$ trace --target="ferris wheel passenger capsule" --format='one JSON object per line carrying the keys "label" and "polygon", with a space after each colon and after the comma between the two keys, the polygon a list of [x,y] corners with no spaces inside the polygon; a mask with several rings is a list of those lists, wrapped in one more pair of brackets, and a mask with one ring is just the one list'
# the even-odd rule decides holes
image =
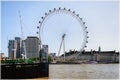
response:
{"label": "ferris wheel passenger capsule", "polygon": [[51,10],[48,11],[51,12]]}
{"label": "ferris wheel passenger capsule", "polygon": [[72,12],[75,13],[75,11]]}
{"label": "ferris wheel passenger capsule", "polygon": [[82,20],[82,18],[79,19]]}
{"label": "ferris wheel passenger capsule", "polygon": [[59,11],[61,9],[59,6]]}
{"label": "ferris wheel passenger capsule", "polygon": [[79,14],[76,15],[79,17]]}
{"label": "ferris wheel passenger capsule", "polygon": [[68,11],[71,11],[69,8]]}
{"label": "ferris wheel passenger capsule", "polygon": [[44,14],[47,15],[47,13]]}
{"label": "ferris wheel passenger capsule", "polygon": [[82,23],[85,24],[85,22]]}
{"label": "ferris wheel passenger capsule", "polygon": [[56,9],[57,8],[54,8],[54,12]]}
{"label": "ferris wheel passenger capsule", "polygon": [[36,27],[39,28],[39,26]]}
{"label": "ferris wheel passenger capsule", "polygon": [[40,17],[43,19],[45,17]]}
{"label": "ferris wheel passenger capsule", "polygon": [[41,23],[41,21],[38,22]]}
{"label": "ferris wheel passenger capsule", "polygon": [[63,9],[66,10],[66,8]]}
{"label": "ferris wheel passenger capsule", "polygon": [[37,32],[36,32],[37,34],[39,33]]}

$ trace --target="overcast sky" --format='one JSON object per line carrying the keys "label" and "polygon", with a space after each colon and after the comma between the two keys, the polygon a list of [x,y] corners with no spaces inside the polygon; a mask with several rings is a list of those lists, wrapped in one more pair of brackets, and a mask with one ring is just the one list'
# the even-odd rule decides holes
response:
{"label": "overcast sky", "polygon": [[[86,1],[82,1],[72,2],[74,1],[69,2],[65,1],[61,2],[56,2],[52,1],[48,2],[49,1],[43,2],[45,1],[27,2],[28,1],[21,2],[17,2],[12,1],[8,2],[2,2],[1,5],[1,47],[0,51],[5,53],[7,57],[8,53],[8,40],[14,39],[15,37],[19,37],[21,36],[20,29],[20,22],[19,15],[18,11],[20,11],[22,16],[22,21],[24,37],[25,40],[27,36],[37,36],[36,32],[37,30],[37,28],[35,28],[39,25],[38,21],[41,21],[41,17],[44,16],[44,13],[54,9],[55,8],[59,8],[59,7],[73,10],[83,18],[83,21],[85,21],[88,28],[88,32],[89,32],[88,36],[90,37],[88,40],[87,48],[84,50],[92,50],[90,49],[98,50],[98,47],[101,46],[101,49],[104,50],[117,50],[118,52],[118,47],[119,21],[119,6],[118,2],[114,1],[96,1],[98,2],[90,1],[91,2]],[[70,49],[74,49],[78,50],[80,47],[81,43],[78,42],[82,42],[81,41],[79,37],[84,37],[82,36],[81,35],[81,31],[76,30],[78,29],[82,29],[80,27],[78,28],[79,25],[75,18],[74,19],[71,15],[61,14],[56,14],[50,17],[49,17],[45,23],[43,31],[44,31],[42,37],[43,35],[43,43],[49,45],[49,52],[55,52],[57,53],[59,48],[62,34],[65,33],[67,34],[65,38],[66,50],[67,51]]]}

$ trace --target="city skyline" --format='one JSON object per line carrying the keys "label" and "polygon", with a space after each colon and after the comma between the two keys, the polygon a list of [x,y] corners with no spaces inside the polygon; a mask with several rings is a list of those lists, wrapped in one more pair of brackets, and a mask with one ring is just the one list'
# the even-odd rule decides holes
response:
{"label": "city skyline", "polygon": [[[37,26],[39,26],[39,23],[38,23],[41,19],[42,16],[44,16],[44,13],[55,8],[59,8],[59,7],[73,10],[80,15],[83,19],[83,21],[85,21],[88,28],[88,32],[89,32],[88,36],[90,37],[88,40],[87,48],[84,50],[92,50],[90,49],[98,50],[98,47],[101,46],[101,50],[119,50],[118,48],[119,22],[119,3],[116,1],[105,1],[107,2],[101,1],[96,1],[98,2],[90,1],[91,2],[85,1],[73,1],[69,2],[65,1],[60,2],[50,1],[43,1],[35,2],[37,1],[32,2],[28,1],[22,2],[16,1],[18,2],[10,1],[12,2],[7,1],[9,2],[1,2],[1,40],[1,49],[0,51],[5,53],[7,56],[8,52],[7,48],[8,44],[8,40],[14,39],[14,37],[19,37],[21,36],[20,29],[20,24],[19,15],[18,11],[20,11],[22,16],[22,22],[24,35],[24,39],[26,39],[28,35],[29,36],[37,36],[36,31],[37,33]],[[56,43],[60,44],[61,36],[60,37],[60,41],[59,39],[55,39]],[[49,38],[50,35],[46,33],[46,34],[49,40],[50,36]],[[56,16],[56,19],[61,18],[58,15],[58,18]],[[59,20],[57,21],[62,21],[62,18]],[[54,43],[51,43],[47,45],[51,45]],[[47,23],[48,26],[51,23]],[[76,35],[76,37],[79,37],[79,35]],[[69,19],[64,19],[66,20],[70,19],[68,18]],[[65,30],[67,30],[66,27]],[[63,30],[62,34],[64,32]],[[56,34],[58,33],[56,32],[55,32]],[[52,16],[51,19],[52,21]],[[59,49],[59,44],[58,47]],[[54,51],[49,51],[52,52]],[[50,31],[52,31],[51,29]],[[77,46],[79,46],[78,44]],[[64,30],[64,27],[63,28]]]}

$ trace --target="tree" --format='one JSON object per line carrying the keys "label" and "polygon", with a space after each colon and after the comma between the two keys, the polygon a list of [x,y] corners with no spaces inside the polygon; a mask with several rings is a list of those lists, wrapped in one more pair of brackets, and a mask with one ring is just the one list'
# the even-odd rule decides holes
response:
{"label": "tree", "polygon": [[25,63],[25,60],[24,59],[20,59],[19,62],[21,63]]}

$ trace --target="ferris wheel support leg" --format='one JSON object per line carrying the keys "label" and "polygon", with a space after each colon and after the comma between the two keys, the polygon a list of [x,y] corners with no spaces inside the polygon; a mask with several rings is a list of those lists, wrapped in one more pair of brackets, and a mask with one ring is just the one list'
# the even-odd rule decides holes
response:
{"label": "ferris wheel support leg", "polygon": [[63,40],[62,38],[59,50],[58,55],[59,56],[61,49]]}
{"label": "ferris wheel support leg", "polygon": [[65,40],[63,38],[63,46],[64,58],[64,62],[65,60]]}

